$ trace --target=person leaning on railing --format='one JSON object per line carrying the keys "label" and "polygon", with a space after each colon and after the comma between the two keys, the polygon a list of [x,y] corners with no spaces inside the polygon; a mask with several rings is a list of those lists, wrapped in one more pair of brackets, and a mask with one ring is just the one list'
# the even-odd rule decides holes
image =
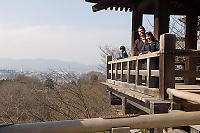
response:
{"label": "person leaning on railing", "polygon": [[[143,54],[151,53],[152,52],[159,51],[160,47],[159,41],[157,41],[151,32],[146,32],[146,37],[147,43],[143,45],[140,55]],[[156,58],[155,63],[155,69],[159,69],[159,60],[160,59]],[[158,88],[159,82],[159,80],[156,76],[155,81],[155,88]],[[147,67],[147,63],[145,60],[144,64],[144,68],[146,71]]]}
{"label": "person leaning on railing", "polygon": [[127,54],[125,46],[120,46],[120,53],[121,51],[120,56],[120,57],[116,59],[121,59],[129,57],[128,56],[128,54]]}
{"label": "person leaning on railing", "polygon": [[141,54],[146,54],[152,52],[159,51],[160,47],[159,43],[155,38],[151,32],[147,32],[146,35],[146,37],[147,43],[143,45],[142,49],[141,50]]}

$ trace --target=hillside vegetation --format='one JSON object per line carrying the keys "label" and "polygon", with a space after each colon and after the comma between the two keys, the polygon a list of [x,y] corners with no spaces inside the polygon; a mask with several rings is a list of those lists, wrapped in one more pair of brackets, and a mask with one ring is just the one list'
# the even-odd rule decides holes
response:
{"label": "hillside vegetation", "polygon": [[114,108],[109,105],[109,97],[106,91],[106,87],[99,82],[103,81],[99,79],[97,75],[91,73],[77,78],[73,76],[67,78],[65,82],[59,83],[51,79],[51,80],[47,79],[45,82],[41,82],[39,79],[20,75],[14,78],[0,81],[0,87],[1,91],[0,96],[0,117],[1,123],[19,123],[38,122],[53,121],[64,120],[77,119],[97,117],[104,116],[116,113]]}

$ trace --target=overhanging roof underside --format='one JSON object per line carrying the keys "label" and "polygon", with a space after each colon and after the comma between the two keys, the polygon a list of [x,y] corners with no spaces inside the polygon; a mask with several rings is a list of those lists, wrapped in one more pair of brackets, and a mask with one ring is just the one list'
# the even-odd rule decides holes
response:
{"label": "overhanging roof underside", "polygon": [[[107,10],[107,9],[125,11],[131,11],[138,10],[146,14],[153,14],[154,10],[154,1],[156,0],[84,0],[87,2],[93,3],[95,4],[92,8],[94,12],[102,10]],[[169,2],[169,10],[170,14],[178,14],[183,15],[187,14],[187,12],[191,10],[196,10],[200,15],[200,0],[168,0]],[[164,0],[157,0],[161,2]]]}

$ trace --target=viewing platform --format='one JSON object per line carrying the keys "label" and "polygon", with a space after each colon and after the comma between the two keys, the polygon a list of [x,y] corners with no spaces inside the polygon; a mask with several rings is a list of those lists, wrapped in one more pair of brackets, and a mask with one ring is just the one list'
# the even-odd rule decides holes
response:
{"label": "viewing platform", "polygon": [[[163,34],[160,38],[160,51],[155,52],[127,58],[116,60],[112,60],[112,56],[107,56],[107,80],[104,84],[108,86],[108,90],[110,94],[111,98],[111,105],[118,105],[122,104],[122,109],[124,114],[134,113],[135,109],[138,109],[145,113],[151,114],[164,113],[168,113],[169,109],[173,109],[172,103],[176,102],[172,100],[175,99],[167,94],[167,88],[173,89],[180,90],[185,92],[198,93],[200,92],[200,86],[199,81],[200,75],[200,71],[197,69],[199,64],[198,64],[197,60],[200,56],[200,50],[185,50],[175,49],[176,36],[172,34]],[[186,61],[185,64],[176,63],[175,58],[179,56],[183,57]],[[134,106],[131,109],[130,106]],[[146,64],[146,68],[144,67]]]}

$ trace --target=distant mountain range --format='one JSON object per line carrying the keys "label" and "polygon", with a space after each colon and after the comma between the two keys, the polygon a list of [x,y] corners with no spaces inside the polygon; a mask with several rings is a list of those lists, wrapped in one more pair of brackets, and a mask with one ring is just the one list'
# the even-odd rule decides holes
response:
{"label": "distant mountain range", "polygon": [[10,59],[0,58],[0,69],[13,69],[19,71],[44,71],[55,70],[59,70],[71,72],[77,72],[79,73],[93,71],[98,71],[98,70],[97,66],[93,65],[86,65],[74,62],[70,62],[58,60],[52,59],[19,59],[21,60],[14,59]]}

